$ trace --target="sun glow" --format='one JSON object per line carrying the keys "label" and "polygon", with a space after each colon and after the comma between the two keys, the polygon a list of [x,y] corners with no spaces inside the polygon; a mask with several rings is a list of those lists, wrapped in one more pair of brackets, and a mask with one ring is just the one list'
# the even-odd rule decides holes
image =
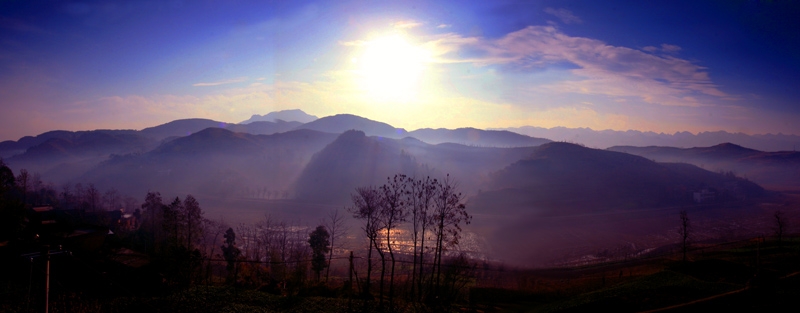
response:
{"label": "sun glow", "polygon": [[369,93],[372,97],[384,100],[399,101],[406,101],[415,99],[419,90],[419,86],[425,72],[430,59],[430,52],[420,46],[416,46],[403,36],[395,34],[377,38],[364,44],[364,48],[360,56],[351,60],[356,63],[359,80],[358,85]]}

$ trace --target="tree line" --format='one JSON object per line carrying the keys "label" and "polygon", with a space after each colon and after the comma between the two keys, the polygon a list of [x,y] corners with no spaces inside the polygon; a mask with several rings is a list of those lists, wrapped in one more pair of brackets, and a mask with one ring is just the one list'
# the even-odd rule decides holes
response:
{"label": "tree line", "polygon": [[384,185],[360,187],[352,195],[353,207],[349,209],[354,218],[361,220],[361,229],[368,241],[367,258],[367,270],[364,287],[361,292],[365,295],[371,295],[373,258],[372,251],[376,251],[380,259],[379,300],[383,306],[385,278],[387,270],[387,254],[390,263],[388,289],[389,306],[393,306],[396,271],[397,230],[404,226],[410,228],[412,264],[410,271],[410,284],[409,299],[422,301],[442,298],[442,264],[445,250],[458,244],[461,237],[461,225],[470,223],[471,219],[463,202],[463,195],[457,191],[457,184],[447,175],[443,180],[427,177],[418,179],[401,174],[389,177]]}

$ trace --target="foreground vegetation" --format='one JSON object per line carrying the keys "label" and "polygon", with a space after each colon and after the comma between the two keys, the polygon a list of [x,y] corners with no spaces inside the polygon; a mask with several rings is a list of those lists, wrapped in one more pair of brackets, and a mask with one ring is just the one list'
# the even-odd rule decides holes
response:
{"label": "foreground vegetation", "polygon": [[[306,229],[268,216],[250,225],[229,226],[224,222],[205,219],[199,203],[191,195],[165,202],[157,192],[149,192],[134,214],[134,225],[122,226],[108,211],[99,209],[104,203],[93,185],[72,194],[66,190],[60,194],[47,187],[29,189],[25,172],[16,177],[6,167],[0,166],[0,210],[6,227],[1,234],[0,312],[37,312],[47,302],[52,312],[439,312],[457,311],[510,312],[561,312],[607,309],[612,311],[683,310],[727,308],[759,310],[777,308],[800,294],[800,239],[788,236],[789,218],[780,211],[774,212],[776,236],[713,246],[689,246],[690,221],[684,210],[681,215],[682,241],[676,254],[644,255],[636,259],[589,266],[532,270],[515,269],[449,252],[459,241],[460,222],[469,223],[462,199],[449,177],[439,181],[434,179],[418,180],[400,175],[390,178],[384,186],[357,188],[349,211],[361,224],[363,249],[349,249],[351,258],[340,252],[336,259],[341,261],[331,276],[333,253],[345,232],[340,212],[335,210],[321,226]],[[58,215],[50,209],[35,211],[32,204],[45,199],[62,206]],[[36,251],[63,245],[73,253],[38,257]],[[45,302],[45,260],[51,259],[50,300]],[[404,249],[398,244],[401,224],[410,230],[410,243]],[[108,207],[121,207],[119,194],[108,192]],[[98,234],[102,244],[92,247],[92,234]],[[373,249],[377,254],[378,264],[373,264]]]}
{"label": "foreground vegetation", "polygon": [[727,308],[736,311],[750,311],[775,310],[795,301],[800,294],[800,238],[794,237],[779,244],[777,240],[762,242],[758,239],[727,244],[691,251],[690,261],[681,261],[683,254],[677,253],[667,258],[655,258],[603,264],[587,267],[552,269],[522,272],[516,288],[499,289],[495,288],[476,288],[470,292],[470,302],[476,308],[488,311],[529,312],[572,312],[595,311],[632,312],[653,310],[676,311],[716,311]]}
{"label": "foreground vegetation", "polygon": [[[402,298],[395,300],[395,312],[452,312],[461,311],[484,312],[559,312],[604,311],[627,312],[667,309],[674,312],[731,309],[738,311],[776,310],[794,302],[800,294],[800,237],[789,237],[780,244],[775,240],[760,242],[756,240],[739,242],[691,251],[689,261],[681,261],[682,255],[645,259],[583,267],[522,270],[488,267],[475,271],[473,275],[481,280],[472,280],[466,297],[446,306],[419,303]],[[60,268],[72,266],[80,272],[72,275],[84,278],[82,284],[71,280],[77,277],[61,274],[54,285],[51,306],[51,312],[354,312],[388,311],[388,307],[381,308],[375,298],[364,298],[341,284],[307,283],[290,294],[243,286],[226,285],[221,282],[178,287],[167,287],[155,290],[130,290],[122,282],[118,286],[112,277],[105,277],[89,268],[71,264]],[[37,312],[40,295],[28,295],[27,273],[23,270],[21,275],[5,275],[0,290],[0,308],[4,312]],[[33,282],[34,291],[42,285]]]}

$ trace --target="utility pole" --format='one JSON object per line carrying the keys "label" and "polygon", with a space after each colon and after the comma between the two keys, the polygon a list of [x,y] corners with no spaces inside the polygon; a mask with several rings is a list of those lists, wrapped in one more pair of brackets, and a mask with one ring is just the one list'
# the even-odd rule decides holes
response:
{"label": "utility pole", "polygon": [[21,255],[21,257],[26,258],[31,260],[31,262],[38,257],[45,259],[45,291],[44,312],[49,313],[49,303],[50,281],[50,264],[51,256],[61,254],[70,253],[69,251],[63,250],[59,245],[57,250],[50,250],[50,245],[43,245],[41,252],[37,253],[30,253]]}
{"label": "utility pole", "polygon": [[45,245],[43,248],[42,255],[45,259],[46,264],[46,268],[45,295],[45,313],[49,313],[49,302],[50,280],[50,260],[49,245]]}

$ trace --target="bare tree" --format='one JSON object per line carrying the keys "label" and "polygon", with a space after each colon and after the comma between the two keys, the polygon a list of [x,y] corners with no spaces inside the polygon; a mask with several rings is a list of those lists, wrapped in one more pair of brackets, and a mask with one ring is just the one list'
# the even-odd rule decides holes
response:
{"label": "bare tree", "polygon": [[691,224],[686,210],[682,210],[680,213],[680,222],[679,233],[681,237],[681,241],[683,260],[684,262],[687,261],[687,254],[691,238]]}
{"label": "bare tree", "polygon": [[117,189],[112,187],[104,193],[102,199],[105,205],[108,210],[118,210],[121,206],[121,197]]}
{"label": "bare tree", "polygon": [[219,221],[212,221],[207,219],[203,219],[204,228],[203,237],[203,243],[204,241],[203,250],[204,250],[203,254],[208,257],[206,268],[206,277],[207,283],[211,281],[212,277],[212,259],[219,256],[215,254],[218,242],[219,236],[226,233],[225,232],[229,227],[221,217]]}
{"label": "bare tree", "polygon": [[389,296],[390,306],[393,306],[394,286],[394,281],[396,261],[393,247],[392,233],[401,223],[405,221],[408,214],[406,209],[407,205],[406,196],[408,193],[406,186],[407,180],[405,175],[401,174],[397,174],[392,178],[387,178],[387,183],[380,187],[381,195],[382,199],[381,204],[381,222],[386,233],[386,244],[389,254],[391,262],[391,266],[389,290]]}
{"label": "bare tree", "polygon": [[446,246],[451,246],[458,245],[461,233],[461,221],[468,225],[471,221],[471,217],[466,211],[465,204],[462,203],[463,195],[457,191],[457,183],[452,180],[448,174],[443,181],[439,184],[438,191],[434,199],[434,214],[436,243],[434,261],[436,276],[436,288],[438,292],[441,275],[441,267],[443,252]]}
{"label": "bare tree", "polygon": [[[431,221],[429,211],[433,202],[433,199],[437,191],[437,187],[438,183],[437,179],[431,179],[429,176],[423,179],[418,179],[409,178],[410,194],[408,195],[411,209],[412,227],[413,259],[411,282],[411,294],[414,298],[415,285],[421,296],[422,294],[425,244],[426,231]],[[417,268],[420,274],[417,276]]]}
{"label": "bare tree", "polygon": [[203,212],[197,200],[190,194],[184,199],[183,206],[184,213],[182,214],[185,224],[185,229],[187,240],[187,245],[186,246],[188,250],[194,250],[194,241],[203,233],[202,228]]}
{"label": "bare tree", "polygon": [[100,193],[98,189],[94,186],[91,182],[88,187],[85,191],[85,202],[88,206],[89,210],[95,213],[100,205]]}
{"label": "bare tree", "polygon": [[328,281],[329,277],[331,261],[336,248],[336,241],[341,238],[346,237],[347,233],[350,230],[346,227],[344,215],[340,214],[338,209],[329,212],[324,224],[330,233],[330,247],[331,251],[328,258],[328,266],[326,270],[326,282]]}
{"label": "bare tree", "polygon": [[349,209],[355,218],[363,220],[363,224],[362,228],[369,242],[367,257],[367,267],[366,280],[363,291],[365,295],[370,295],[372,265],[372,251],[373,247],[377,249],[383,263],[384,258],[383,253],[378,245],[378,236],[382,227],[380,223],[380,203],[381,199],[379,191],[374,187],[360,187],[356,189],[356,193],[352,195],[353,207]]}
{"label": "bare tree", "polygon": [[67,182],[62,185],[62,190],[61,197],[62,207],[67,208],[72,208],[74,205],[74,196],[72,192],[72,187],[71,183]]}
{"label": "bare tree", "polygon": [[40,191],[45,187],[43,182],[41,178],[41,173],[35,172],[30,176],[29,181],[30,190],[31,194],[28,200],[30,204],[31,203],[36,204],[41,204],[42,200],[39,196]]}
{"label": "bare tree", "polygon": [[264,254],[265,263],[271,268],[270,261],[274,252],[273,247],[274,238],[276,233],[273,228],[275,227],[274,222],[272,218],[269,214],[265,214],[264,219],[257,223],[258,237],[257,244],[263,248]]}
{"label": "bare tree", "polygon": [[23,198],[23,204],[27,204],[28,199],[28,195],[30,188],[30,176],[29,172],[25,169],[21,169],[19,174],[16,178],[16,183],[22,194]]}
{"label": "bare tree", "polygon": [[[148,220],[147,223],[143,223],[149,231],[152,252],[156,252],[156,243],[160,241],[162,232],[159,227],[155,226],[161,224],[162,210],[163,205],[162,198],[159,192],[148,192],[146,196],[145,201],[140,207],[144,210]],[[79,183],[76,186],[76,194],[82,188]]]}

